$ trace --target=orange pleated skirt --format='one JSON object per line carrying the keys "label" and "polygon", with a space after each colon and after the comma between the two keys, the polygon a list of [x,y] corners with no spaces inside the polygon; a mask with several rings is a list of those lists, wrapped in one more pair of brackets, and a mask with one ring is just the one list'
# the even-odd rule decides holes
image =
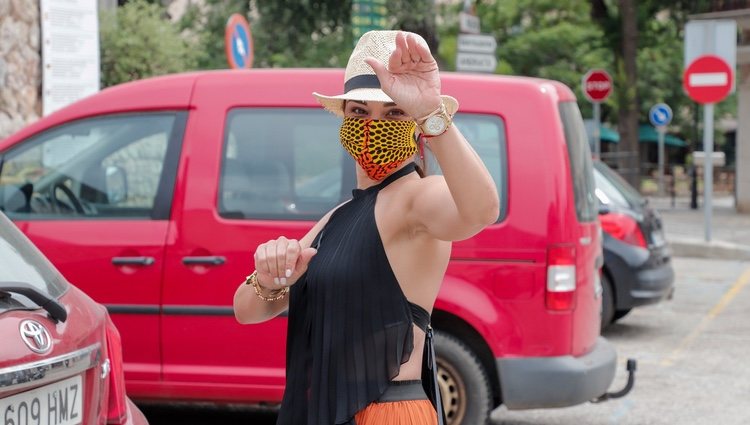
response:
{"label": "orange pleated skirt", "polygon": [[437,425],[437,415],[433,406],[429,400],[406,400],[402,401],[373,402],[355,415],[355,425]]}

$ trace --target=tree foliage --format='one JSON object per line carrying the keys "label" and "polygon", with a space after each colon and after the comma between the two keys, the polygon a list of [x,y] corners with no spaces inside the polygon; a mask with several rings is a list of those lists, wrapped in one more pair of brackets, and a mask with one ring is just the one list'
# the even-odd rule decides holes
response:
{"label": "tree foliage", "polygon": [[170,23],[162,6],[158,4],[152,4],[144,0],[134,0],[125,4],[115,12],[103,11],[100,20],[101,77],[103,87],[147,77],[196,69],[198,56],[191,42],[180,34],[178,28]]}

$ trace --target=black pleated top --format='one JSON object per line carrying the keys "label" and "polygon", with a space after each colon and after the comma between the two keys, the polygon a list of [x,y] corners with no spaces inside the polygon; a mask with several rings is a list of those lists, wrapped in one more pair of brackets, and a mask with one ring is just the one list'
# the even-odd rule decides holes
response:
{"label": "black pleated top", "polygon": [[415,307],[430,320],[425,310],[407,301],[388,261],[375,221],[374,209],[378,192],[395,180],[414,171],[415,167],[412,162],[373,187],[353,190],[353,199],[336,210],[313,242],[318,251],[311,261],[306,274],[291,288],[288,322],[286,388],[277,424],[284,425],[319,425],[352,424],[355,413],[379,398],[399,371],[402,364],[408,361],[413,349],[412,311]]}

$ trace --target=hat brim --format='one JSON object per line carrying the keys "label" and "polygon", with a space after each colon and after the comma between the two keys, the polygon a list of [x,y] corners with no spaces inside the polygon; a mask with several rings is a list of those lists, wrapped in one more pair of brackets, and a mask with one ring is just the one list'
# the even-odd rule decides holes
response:
{"label": "hat brim", "polygon": [[[360,88],[351,90],[344,94],[333,96],[328,96],[313,92],[313,95],[320,104],[328,111],[340,117],[344,118],[344,101],[349,100],[362,101],[366,102],[370,101],[383,102],[393,102],[393,100],[379,88]],[[456,99],[451,96],[445,95],[440,95],[445,104],[447,112],[451,115],[455,114],[458,108],[458,103]]]}

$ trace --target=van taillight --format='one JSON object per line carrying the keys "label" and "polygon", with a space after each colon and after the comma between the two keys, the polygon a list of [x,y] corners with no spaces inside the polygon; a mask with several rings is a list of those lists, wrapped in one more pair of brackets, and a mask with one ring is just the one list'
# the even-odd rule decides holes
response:
{"label": "van taillight", "polygon": [[117,329],[108,317],[106,333],[107,341],[107,351],[111,368],[109,383],[109,392],[107,424],[121,424],[125,422],[127,418],[127,408],[125,382],[124,376],[121,338]]}
{"label": "van taillight", "polygon": [[636,220],[629,215],[623,213],[611,212],[599,216],[603,231],[615,238],[631,245],[647,248],[647,244],[643,234]]}
{"label": "van taillight", "polygon": [[547,281],[545,297],[546,308],[550,310],[561,311],[571,310],[575,308],[576,302],[576,251],[574,246],[566,245],[553,245],[548,248],[547,259]]}

